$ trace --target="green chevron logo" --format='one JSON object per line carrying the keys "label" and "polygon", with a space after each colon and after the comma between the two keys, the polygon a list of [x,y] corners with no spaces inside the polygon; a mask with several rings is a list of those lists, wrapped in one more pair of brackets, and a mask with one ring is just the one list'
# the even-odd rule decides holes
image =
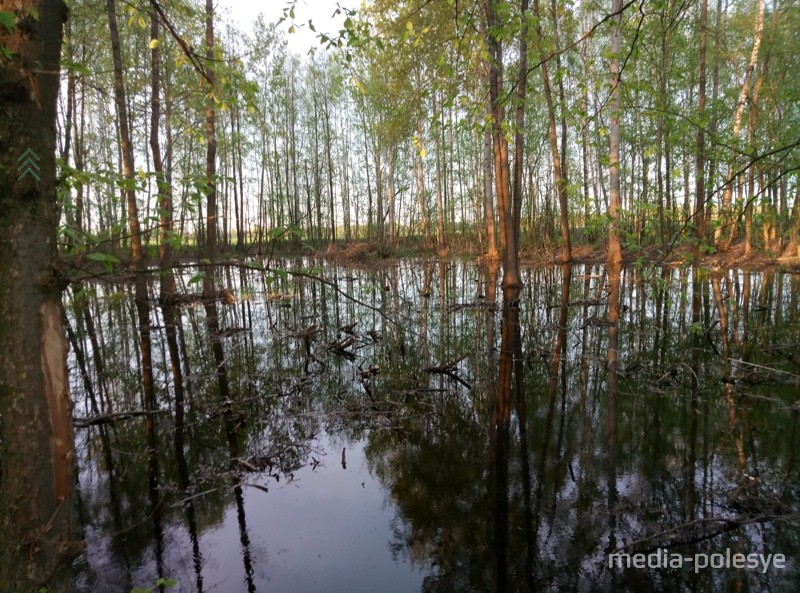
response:
{"label": "green chevron logo", "polygon": [[22,180],[25,175],[29,173],[40,181],[40,177],[37,173],[40,169],[36,161],[40,161],[40,157],[31,149],[29,148],[18,158],[18,162],[22,160],[22,164],[17,168],[21,173],[18,178],[18,180]]}

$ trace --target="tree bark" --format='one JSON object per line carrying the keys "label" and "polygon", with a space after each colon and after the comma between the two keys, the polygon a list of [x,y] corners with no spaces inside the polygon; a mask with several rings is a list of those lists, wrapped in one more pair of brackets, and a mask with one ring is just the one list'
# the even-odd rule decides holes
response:
{"label": "tree bark", "polygon": [[[705,158],[705,144],[704,123],[698,127],[695,174],[696,178],[695,193],[695,211],[696,241],[694,249],[694,258],[699,259],[701,244],[705,239],[706,229],[704,168]],[[700,24],[699,77],[698,100],[698,121],[704,122],[705,118],[706,90],[706,58],[707,36],[707,0],[701,0]]]}
{"label": "tree bark", "polygon": [[[216,116],[213,97],[209,97],[205,115],[207,148],[206,153],[206,174],[207,196],[206,231],[206,259],[213,264],[216,258],[217,236],[217,204],[216,159],[217,146],[216,133]],[[214,29],[214,5],[213,0],[206,0],[205,9],[205,40],[207,61],[206,66],[206,77],[210,86],[209,93],[214,93],[215,75],[213,66],[215,38]],[[213,269],[207,269],[204,279],[204,297],[208,299],[214,295]]]}
{"label": "tree bark", "polygon": [[[56,233],[58,224],[55,187],[56,113],[63,25],[67,10],[60,0],[16,1],[16,27],[11,31],[0,29],[0,45],[14,53],[0,62],[0,127],[3,137],[0,160],[0,285],[0,394],[0,582],[6,591],[67,591],[69,562],[80,552],[81,545],[73,537],[73,509],[74,465],[71,414],[66,365],[67,346],[62,325],[61,291],[64,285],[56,268]],[[28,18],[30,9],[38,10],[39,19]]]}
{"label": "tree bark", "polygon": [[486,255],[491,260],[499,260],[500,256],[497,245],[497,235],[495,221],[493,179],[492,154],[492,138],[491,131],[487,128],[484,133],[483,174],[483,208],[486,230]]}
{"label": "tree bark", "polygon": [[486,37],[489,50],[489,92],[491,108],[494,169],[500,232],[500,248],[503,264],[502,286],[509,289],[520,286],[518,263],[518,252],[515,240],[513,204],[511,195],[508,147],[504,129],[505,117],[505,109],[502,101],[503,87],[503,53],[499,25],[492,0],[487,0],[484,6],[486,17]]}
{"label": "tree bark", "polygon": [[336,220],[335,199],[333,178],[334,174],[332,154],[332,140],[329,109],[330,111],[329,99],[326,92],[325,103],[323,113],[324,117],[325,131],[326,156],[328,177],[328,186],[329,196],[328,194],[330,217],[330,237],[333,242],[337,240],[336,233]]}
{"label": "tree bark", "polygon": [[562,263],[568,263],[572,260],[569,226],[567,183],[562,167],[562,155],[559,148],[558,134],[548,64],[548,57],[544,49],[541,21],[541,12],[538,0],[534,0],[533,5],[536,22],[536,29],[538,42],[544,93],[548,112],[550,146],[553,166],[554,180],[559,204],[562,245],[562,252],[561,259]]}
{"label": "tree bark", "polygon": [[[519,246],[520,221],[523,189],[524,126],[525,122],[525,102],[527,86],[527,56],[528,50],[527,46],[528,26],[528,0],[521,0],[520,7],[522,26],[519,36],[519,68],[516,89],[516,105],[515,122],[513,188],[512,198],[513,204],[514,240],[515,246]],[[557,17],[553,14],[554,22]]]}
{"label": "tree bark", "polygon": [[[761,44],[764,20],[765,0],[759,0],[755,23],[754,39],[750,57],[736,105],[732,126],[732,136],[735,146],[738,140],[745,108],[748,102],[748,98],[751,78],[758,62],[759,49]],[[733,178],[735,174],[735,167],[733,162],[728,162],[725,187],[723,192],[721,208],[724,214],[723,222],[727,223],[730,219]],[[734,233],[731,228],[726,243],[729,243]]]}
{"label": "tree bark", "polygon": [[387,173],[388,177],[387,183],[388,201],[389,241],[391,245],[395,245],[397,240],[396,233],[396,207],[395,203],[396,199],[395,190],[395,170],[396,150],[394,146],[390,145],[388,151],[388,169]]}
{"label": "tree bark", "polygon": [[620,114],[621,108],[620,87],[620,30],[621,20],[622,0],[612,0],[612,13],[616,13],[612,20],[610,73],[612,90],[609,102],[611,110],[610,128],[609,177],[610,181],[609,228],[609,239],[607,259],[609,265],[620,265],[622,257],[619,233],[621,204],[620,181]]}
{"label": "tree bark", "polygon": [[[443,190],[444,182],[442,178],[442,162],[443,158],[439,136],[441,129],[441,125],[439,128],[433,130],[434,138],[435,180],[437,203],[437,253],[441,256],[445,255],[447,250],[445,231],[445,205],[443,197]],[[438,115],[441,124],[441,111]]]}

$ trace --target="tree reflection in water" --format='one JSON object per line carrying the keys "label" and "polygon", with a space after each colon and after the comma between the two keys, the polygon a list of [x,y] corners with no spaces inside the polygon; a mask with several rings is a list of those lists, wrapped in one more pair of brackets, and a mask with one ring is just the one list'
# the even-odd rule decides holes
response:
{"label": "tree reflection in water", "polygon": [[[400,261],[378,269],[324,265],[324,281],[240,267],[220,272],[238,300],[233,306],[165,301],[153,310],[153,370],[158,399],[152,413],[139,409],[140,366],[131,287],[77,286],[69,301],[72,384],[78,420],[81,516],[88,549],[74,579],[76,590],[130,591],[133,586],[152,586],[159,577],[176,579],[174,591],[335,590],[366,591],[728,591],[796,591],[798,565],[761,574],[745,570],[609,569],[609,552],[645,553],[665,547],[688,556],[719,551],[777,553],[798,557],[798,372],[797,279],[783,274],[731,272],[709,276],[700,271],[567,267],[524,270],[524,288],[498,296],[498,269],[457,262]],[[186,274],[175,278],[179,293],[190,293]],[[281,269],[296,269],[308,262],[285,261]]]}

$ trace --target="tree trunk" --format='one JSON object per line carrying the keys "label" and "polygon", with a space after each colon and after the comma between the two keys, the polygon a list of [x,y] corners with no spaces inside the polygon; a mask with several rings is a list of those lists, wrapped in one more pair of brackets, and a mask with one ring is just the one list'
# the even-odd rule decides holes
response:
{"label": "tree trunk", "polygon": [[330,123],[329,102],[326,96],[326,99],[323,114],[324,114],[325,132],[326,155],[328,175],[328,187],[329,193],[328,197],[329,201],[331,239],[334,243],[336,240],[336,222],[335,199],[333,179],[334,173],[332,155],[332,140]]}
{"label": "tree trunk", "polygon": [[567,183],[562,167],[562,154],[560,154],[558,136],[548,63],[549,56],[546,55],[541,24],[541,12],[538,0],[534,0],[533,4],[536,21],[536,28],[543,83],[543,88],[547,106],[549,126],[549,137],[555,185],[559,204],[562,245],[562,252],[561,259],[562,263],[568,263],[572,260],[569,226]]}
{"label": "tree trunk", "polygon": [[[216,258],[217,236],[217,203],[216,158],[217,147],[216,132],[216,118],[215,109],[212,98],[208,98],[205,117],[206,121],[206,138],[207,142],[206,159],[207,208],[206,219],[206,244],[205,255],[207,260],[213,264]],[[213,0],[206,0],[205,9],[205,15],[206,75],[209,85],[214,86],[215,82],[215,74],[213,67],[215,38],[214,31],[214,5]],[[214,291],[213,268],[206,270],[204,281],[204,295],[206,299],[212,298]],[[208,91],[213,92],[213,88]]]}
{"label": "tree trunk", "polygon": [[426,245],[430,245],[430,226],[425,199],[425,181],[423,157],[424,150],[423,143],[422,125],[419,123],[418,134],[418,142],[416,147],[415,164],[415,171],[417,194],[417,201],[420,213],[424,236]]}
{"label": "tree trunk", "polygon": [[[657,103],[659,110],[657,121],[656,164],[657,192],[658,196],[657,203],[659,226],[659,244],[666,245],[670,232],[667,228],[666,216],[672,217],[669,207],[665,207],[665,201],[670,204],[668,198],[665,200],[665,182],[664,167],[662,161],[668,153],[668,145],[667,138],[669,133],[667,127],[665,113],[669,104],[669,98],[667,92],[667,83],[669,68],[670,44],[672,33],[672,22],[668,23],[669,16],[666,5],[662,10],[660,17],[662,28],[660,71],[658,75],[658,88]],[[666,173],[667,182],[669,184],[670,170],[667,166]]]}
{"label": "tree trunk", "polygon": [[0,281],[0,427],[0,582],[6,591],[67,591],[69,564],[81,549],[73,534],[73,442],[66,362],[67,346],[62,325],[61,291],[64,285],[56,270],[56,233],[58,225],[55,194],[56,102],[58,92],[62,28],[67,12],[61,0],[16,1],[18,15],[36,8],[40,16],[32,28],[17,27],[12,31],[0,30],[0,46],[13,52],[11,58],[0,61],[0,87],[2,91],[0,126],[4,136],[0,158]]}
{"label": "tree trunk", "polygon": [[[747,105],[751,78],[757,64],[763,29],[765,6],[765,0],[758,0],[758,5],[755,23],[754,39],[750,57],[745,73],[743,82],[737,102],[732,125],[732,137],[735,146],[740,132],[745,106]],[[721,208],[724,214],[725,223],[731,218],[730,214],[733,178],[735,174],[735,167],[733,162],[729,162],[727,171],[725,187],[723,192]],[[727,244],[733,234],[731,230],[728,236]]]}
{"label": "tree trunk", "polygon": [[503,89],[503,53],[498,21],[494,9],[492,0],[486,0],[484,7],[486,14],[486,35],[489,52],[489,92],[491,108],[494,170],[500,228],[500,248],[503,264],[503,277],[502,284],[504,288],[510,289],[521,286],[518,267],[518,251],[515,243],[514,216],[510,184],[508,145],[505,134],[505,109],[502,101]]}
{"label": "tree trunk", "polygon": [[[796,186],[794,205],[793,209],[794,211],[792,216],[794,221],[791,228],[791,245],[795,257],[800,257],[800,185]],[[791,251],[789,255],[792,255]]]}
{"label": "tree trunk", "polygon": [[[525,102],[527,86],[527,61],[528,11],[528,0],[521,0],[520,8],[522,21],[522,26],[519,36],[519,68],[516,89],[515,138],[513,182],[513,188],[512,199],[513,203],[514,243],[518,249],[519,243],[520,223],[523,187],[524,128],[525,120]],[[553,14],[554,22],[557,17]]]}
{"label": "tree trunk", "polygon": [[372,238],[374,214],[373,209],[373,198],[371,181],[370,176],[369,150],[365,147],[369,146],[368,141],[366,120],[364,126],[364,143],[365,169],[368,201],[367,208],[367,231],[366,235],[368,239]]}
{"label": "tree trunk", "polygon": [[388,169],[387,173],[388,177],[387,183],[388,197],[388,211],[389,233],[389,241],[391,245],[395,245],[397,237],[396,238],[395,202],[396,198],[395,193],[395,173],[394,169],[396,156],[394,146],[389,146],[388,157]]}
{"label": "tree trunk", "polygon": [[486,254],[489,259],[493,260],[499,260],[500,256],[497,245],[497,237],[495,221],[492,164],[492,137],[491,132],[488,127],[484,132],[483,175],[483,208],[486,230],[486,237],[487,243]]}
{"label": "tree trunk", "polygon": [[384,235],[384,224],[385,218],[383,200],[382,183],[383,185],[380,146],[376,140],[374,147],[375,163],[376,202],[377,208],[377,236],[379,241],[383,241]]}
{"label": "tree trunk", "polygon": [[[140,344],[143,407],[146,411],[145,426],[148,460],[150,467],[155,468],[151,475],[150,488],[154,493],[158,489],[155,453],[157,445],[154,420],[151,412],[156,409],[155,392],[152,368],[152,350],[150,308],[142,243],[135,189],[135,169],[134,154],[129,125],[129,118],[123,74],[122,59],[115,4],[115,0],[107,0],[107,12],[111,40],[114,71],[114,95],[117,118],[119,122],[120,144],[124,180],[123,191],[127,205],[131,250],[131,258],[134,272],[136,321],[138,328]],[[155,499],[153,503],[155,509],[158,503]]]}
{"label": "tree trunk", "polygon": [[151,50],[151,103],[150,144],[158,191],[158,199],[160,214],[160,230],[159,253],[160,266],[162,270],[161,283],[161,296],[176,292],[174,275],[171,268],[172,254],[171,237],[173,230],[173,221],[174,213],[171,187],[166,183],[159,134],[161,106],[160,97],[160,51],[158,43],[160,32],[158,13],[154,10],[151,16],[151,39],[156,41]]}
{"label": "tree trunk", "polygon": [[[443,159],[439,134],[442,126],[433,130],[434,138],[435,178],[437,202],[437,253],[441,256],[445,255],[447,248],[445,232],[445,206],[443,196],[443,186],[445,182],[442,179],[442,168],[441,164]],[[441,120],[441,112],[439,116]]]}
{"label": "tree trunk", "polygon": [[621,20],[622,0],[612,0],[612,13],[617,14],[612,20],[610,69],[611,77],[611,96],[609,102],[611,107],[609,162],[610,196],[609,213],[610,217],[609,226],[609,239],[607,259],[609,265],[620,265],[622,257],[619,233],[621,202],[620,183],[620,114],[621,110],[620,85],[620,30]]}
{"label": "tree trunk", "polygon": [[[699,259],[701,244],[705,239],[706,234],[704,174],[705,150],[705,136],[703,126],[698,126],[695,174],[696,178],[695,195],[695,209],[696,241],[694,249],[694,258]],[[706,58],[707,36],[707,0],[701,0],[700,27],[699,72],[698,105],[698,121],[704,121],[705,117],[706,91]]]}

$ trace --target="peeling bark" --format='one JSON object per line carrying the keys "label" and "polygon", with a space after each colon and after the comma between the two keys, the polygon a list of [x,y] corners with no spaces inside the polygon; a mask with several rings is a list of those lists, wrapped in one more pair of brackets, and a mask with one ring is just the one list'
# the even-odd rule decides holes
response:
{"label": "peeling bark", "polygon": [[50,442],[53,477],[53,489],[56,500],[59,504],[68,498],[72,486],[73,448],[71,406],[68,387],[67,354],[67,345],[61,321],[61,308],[53,302],[44,302],[40,308],[43,325],[41,343],[41,363],[51,429]]}

